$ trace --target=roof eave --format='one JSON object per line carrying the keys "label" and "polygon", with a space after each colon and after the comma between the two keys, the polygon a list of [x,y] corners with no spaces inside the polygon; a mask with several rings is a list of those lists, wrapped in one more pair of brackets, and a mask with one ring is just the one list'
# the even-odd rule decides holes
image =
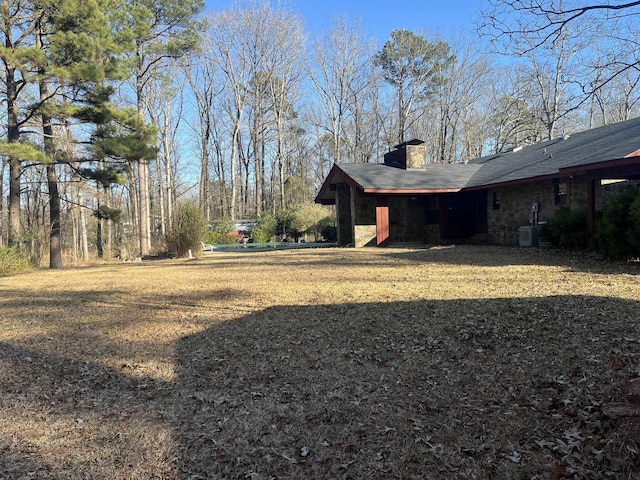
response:
{"label": "roof eave", "polygon": [[489,183],[468,187],[461,189],[464,191],[469,191],[486,190],[492,188],[499,188],[503,187],[516,185],[524,183],[528,183],[546,180],[556,178],[560,176],[559,172],[550,174],[533,177],[528,177],[520,179],[516,179],[508,181]]}
{"label": "roof eave", "polygon": [[363,192],[367,194],[390,195],[405,195],[428,194],[453,193],[461,192],[461,188],[442,188],[438,189],[363,189]]}
{"label": "roof eave", "polygon": [[328,205],[334,204],[335,200],[324,198],[328,190],[330,190],[332,184],[332,180],[335,175],[338,175],[344,183],[346,183],[355,188],[362,190],[362,187],[345,172],[338,166],[340,165],[334,163],[333,167],[332,167],[314,201],[316,203]]}
{"label": "roof eave", "polygon": [[640,149],[623,158],[608,160],[600,162],[579,165],[574,167],[570,167],[559,169],[559,174],[564,175],[585,174],[599,170],[640,165]]}

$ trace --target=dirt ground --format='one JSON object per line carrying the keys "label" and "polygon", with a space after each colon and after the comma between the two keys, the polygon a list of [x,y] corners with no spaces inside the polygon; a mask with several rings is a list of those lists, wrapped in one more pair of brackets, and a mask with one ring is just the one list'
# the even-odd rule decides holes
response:
{"label": "dirt ground", "polygon": [[589,255],[572,255],[536,249],[459,246],[421,250],[401,249],[313,249],[289,251],[212,253],[194,260],[167,260],[37,272],[0,278],[0,478],[5,479],[539,479],[640,479],[640,265],[607,263]]}

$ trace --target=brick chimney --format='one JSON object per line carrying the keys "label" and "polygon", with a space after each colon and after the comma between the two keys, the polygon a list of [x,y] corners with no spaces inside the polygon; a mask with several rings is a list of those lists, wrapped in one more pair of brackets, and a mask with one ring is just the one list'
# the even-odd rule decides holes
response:
{"label": "brick chimney", "polygon": [[395,146],[393,150],[384,155],[384,164],[390,166],[403,169],[425,168],[426,164],[426,146],[424,142],[418,139],[414,139]]}

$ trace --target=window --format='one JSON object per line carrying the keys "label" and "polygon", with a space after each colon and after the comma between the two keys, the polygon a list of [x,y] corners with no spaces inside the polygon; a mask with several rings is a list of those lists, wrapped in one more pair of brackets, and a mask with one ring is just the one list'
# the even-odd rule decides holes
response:
{"label": "window", "polygon": [[555,205],[567,205],[567,198],[568,186],[566,182],[559,179],[555,179],[554,182],[554,201]]}
{"label": "window", "polygon": [[492,199],[492,201],[493,209],[496,210],[500,209],[501,201],[501,193],[499,192],[493,192]]}

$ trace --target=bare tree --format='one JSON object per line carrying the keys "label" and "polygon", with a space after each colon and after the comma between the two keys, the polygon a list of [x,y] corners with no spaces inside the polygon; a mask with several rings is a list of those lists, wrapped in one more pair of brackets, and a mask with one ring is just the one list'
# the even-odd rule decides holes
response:
{"label": "bare tree", "polygon": [[[184,106],[184,82],[176,73],[158,74],[149,84],[148,93],[149,97],[148,110],[147,114],[152,123],[157,126],[159,147],[156,165],[156,176],[158,199],[157,203],[159,211],[155,212],[159,218],[159,233],[164,237],[172,226],[173,212],[177,202],[176,181],[178,155],[176,151],[177,138],[183,117],[182,113]],[[179,71],[178,66],[169,71]]]}
{"label": "bare tree", "polygon": [[245,12],[236,8],[230,10],[220,12],[212,17],[209,33],[211,37],[210,45],[216,55],[218,66],[223,75],[225,99],[223,101],[224,108],[231,122],[230,157],[230,177],[231,187],[229,207],[229,217],[234,220],[237,212],[238,183],[237,179],[238,145],[246,104],[246,92],[245,87],[250,79],[250,65],[241,40],[246,33],[242,22]]}
{"label": "bare tree", "polygon": [[479,56],[471,43],[458,35],[449,42],[453,53],[450,61],[437,66],[442,69],[438,75],[442,80],[433,86],[430,101],[423,106],[425,113],[422,119],[420,138],[429,139],[428,157],[429,161],[444,163],[454,163],[464,161],[463,132],[470,132],[466,122],[472,121],[467,117],[474,104],[478,104],[487,90],[489,83],[490,66],[485,58]]}
{"label": "bare tree", "polygon": [[[266,156],[271,155],[271,177],[274,182],[271,187],[279,189],[279,202],[283,202],[283,188],[288,162],[287,137],[286,133],[291,121],[296,116],[294,105],[298,92],[297,88],[303,72],[302,64],[305,40],[301,21],[298,16],[285,10],[274,9],[267,3],[254,3],[244,8],[235,7],[215,14],[211,19],[211,46],[220,74],[221,104],[230,120],[230,135],[227,143],[230,153],[230,215],[233,219],[246,205],[239,205],[239,193],[244,192],[244,202],[248,201],[250,188],[247,182],[253,176],[257,212],[264,208],[264,179],[266,175]],[[272,127],[274,141],[267,147],[265,132],[268,123]],[[247,120],[250,125],[247,135]]]}
{"label": "bare tree", "polygon": [[[365,102],[363,98],[373,76],[372,59],[375,54],[375,42],[364,34],[359,24],[336,17],[331,31],[321,34],[313,43],[313,63],[309,65],[311,79],[318,95],[319,114],[315,120],[320,128],[331,136],[333,144],[333,162],[348,161],[353,162],[363,159],[357,153],[359,146],[358,132],[362,130],[362,119]],[[347,153],[344,143],[353,145]],[[347,125],[348,121],[352,123],[353,128],[349,129]]]}
{"label": "bare tree", "polygon": [[[179,58],[195,47],[197,38],[196,31],[195,16],[203,6],[202,0],[165,0],[153,2],[140,2],[136,0],[128,0],[130,8],[129,12],[135,25],[134,36],[135,51],[132,57],[133,63],[133,78],[136,106],[139,116],[143,120],[148,106],[147,92],[148,84],[158,73],[158,69],[164,64],[167,59]],[[149,158],[140,158],[137,163],[138,171],[138,199],[140,255],[149,255],[151,245],[150,195],[149,188]]]}
{"label": "bare tree", "polygon": [[[580,58],[583,65],[592,70],[601,70],[607,74],[587,76],[594,81],[582,82],[579,77],[573,80],[583,88],[584,96],[581,103],[618,76],[637,68],[640,64],[640,58],[634,53],[638,51],[637,30],[637,19],[640,12],[640,1],[588,3],[580,0],[552,0],[545,2],[534,0],[489,0],[489,7],[483,13],[479,31],[489,38],[498,51],[515,53],[520,55],[554,47],[564,40],[569,32],[580,32],[583,43],[575,52]],[[603,38],[608,46],[608,54],[603,56],[594,55],[594,47]]]}
{"label": "bare tree", "polygon": [[197,147],[200,159],[199,204],[206,221],[211,221],[213,212],[213,198],[211,176],[213,146],[216,130],[215,120],[218,97],[221,91],[216,74],[216,58],[210,36],[206,33],[201,37],[201,50],[188,61],[182,65],[187,84],[191,93],[192,100],[195,105],[195,113],[196,117],[191,125],[192,130],[195,134]]}

